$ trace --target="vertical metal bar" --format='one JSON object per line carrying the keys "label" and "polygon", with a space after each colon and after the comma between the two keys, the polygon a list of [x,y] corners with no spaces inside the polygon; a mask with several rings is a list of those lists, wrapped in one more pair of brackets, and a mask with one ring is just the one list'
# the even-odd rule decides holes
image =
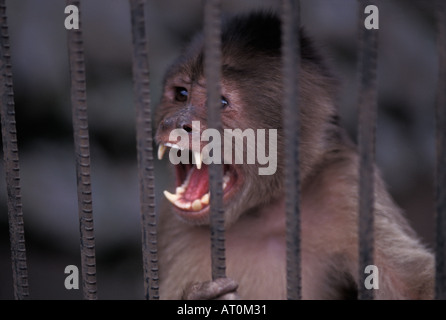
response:
{"label": "vertical metal bar", "polygon": [[436,274],[435,299],[446,299],[446,4],[441,0],[437,1],[437,17],[438,29],[437,33],[439,56],[439,70],[436,103],[436,152],[437,156],[436,163],[436,184],[435,188],[436,192]]}
{"label": "vertical metal bar", "polygon": [[152,136],[152,121],[150,101],[149,75],[148,52],[146,36],[145,15],[145,4],[144,0],[130,0],[133,47],[133,76],[136,111],[137,151],[140,191],[140,195],[142,238],[143,268],[144,270],[144,291],[146,299],[159,299],[158,257],[157,250],[157,227],[155,197],[154,166]]}
{"label": "vertical metal bar", "polygon": [[93,300],[97,299],[96,263],[94,225],[93,219],[92,197],[90,171],[90,153],[86,95],[86,79],[84,55],[80,11],[80,0],[67,0],[67,5],[73,5],[77,7],[79,11],[79,29],[68,30],[68,43],[71,83],[71,96],[74,138],[76,162],[78,204],[79,222],[81,241],[80,245],[82,270],[83,294],[85,299]]}
{"label": "vertical metal bar", "polygon": [[10,57],[10,49],[5,0],[0,0],[0,26],[1,30],[0,41],[0,73],[1,116],[2,136],[6,181],[8,198],[7,200],[12,263],[13,275],[14,295],[15,299],[24,299],[29,296],[28,277],[26,255],[22,206],[20,180],[20,174],[18,150],[15,114],[12,72]]}
{"label": "vertical metal bar", "polygon": [[[207,92],[208,127],[216,129],[220,132],[222,131],[220,112],[221,104],[221,88],[220,84],[221,74],[221,0],[206,0],[205,5],[204,32],[205,36],[205,72]],[[212,274],[212,279],[222,278],[226,277],[225,240],[222,179],[223,173],[222,166],[218,164],[210,164],[209,169],[210,200],[211,248]]]}
{"label": "vertical metal bar", "polygon": [[358,226],[359,248],[359,278],[358,299],[373,299],[373,290],[364,288],[364,278],[367,274],[364,273],[365,267],[373,264],[373,256],[374,248],[373,244],[374,208],[374,178],[375,144],[376,118],[377,108],[376,85],[377,52],[378,40],[378,31],[374,29],[369,30],[364,27],[364,10],[367,5],[375,4],[373,1],[363,0],[359,0],[359,10],[358,14],[360,39],[359,52],[359,75],[360,79],[359,100],[359,115],[358,144],[360,157],[359,180],[359,221]]}
{"label": "vertical metal bar", "polygon": [[299,129],[300,125],[299,104],[299,85],[298,80],[300,65],[300,44],[299,35],[300,13],[300,5],[299,1],[293,0],[282,0],[282,47],[284,96],[283,123],[285,131],[286,143],[287,147],[285,151],[285,179],[286,201],[286,232],[287,254],[287,299],[292,300],[301,299],[301,256],[300,239],[301,235],[300,216],[300,186],[299,163]]}

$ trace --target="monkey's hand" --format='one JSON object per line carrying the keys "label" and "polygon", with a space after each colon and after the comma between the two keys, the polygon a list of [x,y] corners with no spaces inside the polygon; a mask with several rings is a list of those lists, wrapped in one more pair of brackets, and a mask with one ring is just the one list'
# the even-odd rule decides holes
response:
{"label": "monkey's hand", "polygon": [[186,287],[183,294],[182,298],[186,300],[236,300],[240,298],[237,292],[238,284],[233,280],[229,278],[219,278],[214,281],[199,282],[193,283]]}

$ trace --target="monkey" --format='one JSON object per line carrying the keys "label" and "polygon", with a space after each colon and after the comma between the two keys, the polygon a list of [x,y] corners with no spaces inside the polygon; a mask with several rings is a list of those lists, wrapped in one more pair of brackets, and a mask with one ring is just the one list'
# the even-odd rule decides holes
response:
{"label": "monkey", "polygon": [[[191,142],[172,138],[171,131],[178,130],[189,138],[207,129],[206,107],[206,80],[204,74],[204,33],[196,35],[180,56],[166,72],[163,93],[155,115],[156,139],[159,160],[169,150],[169,155],[184,154],[187,163],[173,164],[175,175],[175,185],[165,193],[167,199],[162,205],[158,228],[160,299],[286,299],[286,270],[284,158],[285,146],[282,103],[283,95],[281,45],[281,20],[275,12],[261,10],[232,16],[223,21],[221,36],[221,95],[221,120],[223,129],[277,129],[277,171],[270,175],[260,175],[258,171],[260,164],[234,163],[221,165],[224,174],[223,191],[227,277],[211,281],[208,166],[200,159],[204,146],[203,141],[193,147]],[[358,189],[359,162],[357,148],[340,123],[335,99],[339,84],[327,66],[324,58],[302,28],[300,32],[301,64],[299,75],[300,127],[299,163],[301,187],[301,270],[303,299],[356,299],[360,282],[358,268]],[[434,256],[428,247],[418,237],[389,193],[376,165],[374,169],[374,263],[379,271],[379,288],[374,291],[374,299],[432,299],[434,283]],[[244,156],[250,152],[245,144]],[[192,121],[199,121],[199,126],[193,126]]]}

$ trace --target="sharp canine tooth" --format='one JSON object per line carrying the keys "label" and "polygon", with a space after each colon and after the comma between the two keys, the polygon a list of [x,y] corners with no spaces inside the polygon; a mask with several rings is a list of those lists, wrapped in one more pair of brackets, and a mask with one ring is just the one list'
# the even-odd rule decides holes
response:
{"label": "sharp canine tooth", "polygon": [[166,149],[166,146],[162,144],[160,144],[158,150],[158,159],[160,160],[162,159]]}
{"label": "sharp canine tooth", "polygon": [[201,169],[202,161],[201,152],[193,151],[194,159],[195,159],[195,163],[198,169]]}
{"label": "sharp canine tooth", "polygon": [[165,190],[164,192],[163,192],[166,198],[173,204],[175,204],[175,203],[179,198],[179,196],[175,194],[171,194],[171,193]]}
{"label": "sharp canine tooth", "polygon": [[202,204],[200,200],[198,199],[197,199],[193,201],[192,206],[192,210],[197,211],[201,210],[202,208]]}
{"label": "sharp canine tooth", "polygon": [[203,205],[207,205],[209,204],[210,194],[209,192],[205,194],[205,196],[204,194],[200,200]]}

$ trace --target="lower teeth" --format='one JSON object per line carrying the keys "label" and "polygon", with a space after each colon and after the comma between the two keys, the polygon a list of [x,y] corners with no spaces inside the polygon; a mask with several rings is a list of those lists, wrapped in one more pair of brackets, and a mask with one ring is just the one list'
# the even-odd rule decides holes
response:
{"label": "lower teeth", "polygon": [[[202,209],[204,205],[208,205],[210,197],[210,191],[202,196],[201,199],[196,199],[193,201],[186,201],[183,199],[181,199],[182,195],[186,190],[189,181],[190,173],[181,186],[177,187],[174,195],[167,191],[164,191],[164,194],[167,199],[168,200],[177,207],[181,209],[188,210],[192,209],[192,211],[198,211]],[[223,190],[226,189],[230,179],[230,176],[226,174],[223,178]],[[190,169],[193,170],[195,169]]]}
{"label": "lower teeth", "polygon": [[192,204],[192,210],[197,211],[201,210],[202,208],[202,204],[200,200],[196,199]]}

